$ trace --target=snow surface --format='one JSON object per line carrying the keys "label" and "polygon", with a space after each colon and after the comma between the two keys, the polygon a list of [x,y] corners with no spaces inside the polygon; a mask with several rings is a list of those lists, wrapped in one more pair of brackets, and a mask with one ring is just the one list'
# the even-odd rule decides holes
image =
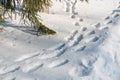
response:
{"label": "snow surface", "polygon": [[76,11],[78,12],[78,16],[77,14],[74,19],[72,17],[71,19],[72,13],[68,13],[64,11],[65,7],[65,3],[63,2],[59,2],[55,0],[53,0],[53,4],[50,9],[50,14],[40,13],[39,12],[39,16],[42,18],[42,22],[50,28],[55,30],[58,34],[51,36],[52,35],[48,36],[43,35],[39,36],[33,35],[35,33],[32,33],[27,29],[23,23],[18,21],[19,20],[19,16],[18,15],[16,19],[11,20],[7,19],[6,23],[0,26],[1,30],[0,31],[0,80],[120,80],[120,60],[119,56],[120,56],[119,52],[120,48],[120,38],[119,40],[120,34],[120,12],[116,12],[114,11],[120,10],[120,5],[119,0],[90,0],[89,3],[77,3],[76,8],[77,6]]}

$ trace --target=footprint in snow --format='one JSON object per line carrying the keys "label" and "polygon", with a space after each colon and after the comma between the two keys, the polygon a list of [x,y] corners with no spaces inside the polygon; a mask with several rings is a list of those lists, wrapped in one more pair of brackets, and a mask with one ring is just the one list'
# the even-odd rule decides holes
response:
{"label": "footprint in snow", "polygon": [[95,42],[99,40],[99,37],[95,36],[90,36],[92,37],[86,38],[83,40],[83,43],[88,44],[92,42]]}
{"label": "footprint in snow", "polygon": [[[61,48],[65,47],[66,44],[64,42],[62,43],[61,43],[54,47],[47,49],[46,52],[54,52],[52,51],[63,49]],[[45,52],[44,50],[43,54]]]}
{"label": "footprint in snow", "polygon": [[105,24],[110,24],[114,22],[111,20],[109,21]]}
{"label": "footprint in snow", "polygon": [[84,51],[86,47],[85,45],[82,45],[76,48],[75,47],[75,51]]}
{"label": "footprint in snow", "polygon": [[39,56],[39,59],[48,59],[61,56],[66,50],[66,48],[62,48],[62,49],[49,52],[50,51],[45,52],[44,54]]}
{"label": "footprint in snow", "polygon": [[89,32],[88,35],[90,35],[95,34],[95,30],[93,30]]}
{"label": "footprint in snow", "polygon": [[104,19],[106,20],[110,19],[110,16],[108,16]]}
{"label": "footprint in snow", "polygon": [[32,54],[24,55],[19,58],[18,58],[14,61],[17,62],[23,61],[36,56],[40,55],[40,52],[39,52]]}
{"label": "footprint in snow", "polygon": [[68,43],[69,47],[75,46],[76,45],[83,39],[83,35],[81,34],[77,34],[74,38],[73,40]]}
{"label": "footprint in snow", "polygon": [[80,26],[79,22],[75,22],[74,25],[76,26]]}
{"label": "footprint in snow", "polygon": [[[98,23],[94,25],[97,29],[98,28],[101,26],[101,23]],[[105,17],[105,19],[106,19],[106,18]]]}
{"label": "footprint in snow", "polygon": [[74,40],[79,42],[80,41],[83,39],[83,35],[78,33],[74,38]]}
{"label": "footprint in snow", "polygon": [[82,30],[83,32],[87,30],[87,27],[83,27]]}
{"label": "footprint in snow", "polygon": [[68,41],[73,40],[74,36],[78,33],[78,30],[74,30],[73,32],[72,30],[72,33],[63,39],[67,42],[70,42]]}
{"label": "footprint in snow", "polygon": [[99,37],[95,36],[97,37],[94,37],[91,41],[91,42],[95,42],[99,40]]}
{"label": "footprint in snow", "polygon": [[53,68],[62,66],[68,63],[69,61],[66,59],[58,59],[60,60],[56,60],[49,64],[48,65],[49,68]]}
{"label": "footprint in snow", "polygon": [[76,34],[78,33],[78,30],[73,30],[71,33],[75,35]]}
{"label": "footprint in snow", "polygon": [[9,66],[4,66],[0,68],[0,74],[2,74],[11,73],[16,71],[20,69],[20,66],[18,65],[7,65]]}
{"label": "footprint in snow", "polygon": [[25,73],[27,73],[35,71],[43,66],[44,65],[40,62],[39,61],[35,62],[32,62],[28,64],[23,65],[21,68],[21,70]]}
{"label": "footprint in snow", "polygon": [[120,4],[117,8],[118,10],[120,8]]}
{"label": "footprint in snow", "polygon": [[115,14],[114,16],[113,14],[113,18],[116,18],[120,16],[119,14]]}
{"label": "footprint in snow", "polygon": [[89,37],[90,35],[94,35],[95,34],[95,30],[90,31],[92,30],[85,32],[83,36],[85,37]]}

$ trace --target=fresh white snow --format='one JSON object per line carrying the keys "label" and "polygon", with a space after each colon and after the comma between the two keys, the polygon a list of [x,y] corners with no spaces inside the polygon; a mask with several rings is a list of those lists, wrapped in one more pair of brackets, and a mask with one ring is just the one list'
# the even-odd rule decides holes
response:
{"label": "fresh white snow", "polygon": [[[89,3],[85,3],[78,2],[76,6],[76,10],[75,10],[78,14],[74,15],[70,12],[65,12],[65,2],[63,1],[60,3],[59,1],[53,0],[53,4],[50,9],[50,14],[42,13],[38,13],[39,15],[42,19],[43,24],[47,25],[50,28],[56,31],[58,33],[55,35],[51,35],[47,36],[45,35],[37,36],[32,33],[24,27],[25,25],[21,22],[17,21],[19,20],[19,16],[17,16],[17,19],[9,20],[8,18],[7,21],[2,25],[0,25],[1,30],[0,31],[0,80],[120,80],[120,57],[119,59],[120,53],[119,54],[120,46],[120,12],[116,11],[120,9],[120,1],[118,0],[90,0]],[[30,29],[32,28],[27,28]]]}

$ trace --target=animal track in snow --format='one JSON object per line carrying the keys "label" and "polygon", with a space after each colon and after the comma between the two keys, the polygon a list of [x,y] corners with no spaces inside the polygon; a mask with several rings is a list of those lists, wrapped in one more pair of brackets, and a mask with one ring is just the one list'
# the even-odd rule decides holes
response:
{"label": "animal track in snow", "polygon": [[7,65],[9,66],[4,66],[0,68],[0,74],[4,74],[14,72],[20,69],[20,66],[18,65]]}
{"label": "animal track in snow", "polygon": [[93,30],[89,32],[88,35],[90,35],[95,34],[95,30]]}
{"label": "animal track in snow", "polygon": [[28,64],[25,64],[25,65],[21,67],[21,70],[26,73],[35,71],[44,65],[40,62],[39,61],[35,62],[34,61]]}
{"label": "animal track in snow", "polygon": [[63,39],[67,42],[73,39],[74,37],[78,32],[78,30],[73,30],[75,31],[71,31],[73,32],[68,36]]}
{"label": "animal track in snow", "polygon": [[37,53],[24,55],[21,57],[15,60],[15,62],[23,61],[36,56],[40,55],[40,53],[38,51]]}
{"label": "animal track in snow", "polygon": [[112,17],[115,18],[116,18],[120,16],[119,14],[116,14]]}
{"label": "animal track in snow", "polygon": [[83,35],[78,33],[79,34],[75,35],[74,39],[67,44],[71,47],[74,46],[80,42],[83,38]]}
{"label": "animal track in snow", "polygon": [[76,26],[80,26],[79,22],[75,22],[74,26],[75,25]]}
{"label": "animal track in snow", "polygon": [[95,37],[90,41],[95,42],[100,39],[99,38],[99,37]]}
{"label": "animal track in snow", "polygon": [[85,28],[84,26],[82,29],[83,32],[87,30],[86,26]]}
{"label": "animal track in snow", "polygon": [[110,16],[108,16],[104,19],[106,20],[110,19]]}
{"label": "animal track in snow", "polygon": [[63,54],[66,49],[67,48],[61,48],[63,49],[52,51],[50,52],[49,50],[42,55],[38,57],[40,58],[38,59],[48,59],[60,56]]}
{"label": "animal track in snow", "polygon": [[98,23],[94,25],[97,29],[98,28],[101,26],[101,23]]}
{"label": "animal track in snow", "polygon": [[58,67],[63,65],[69,62],[67,59],[58,59],[60,60],[56,60],[49,64],[48,67],[51,68]]}
{"label": "animal track in snow", "polygon": [[54,52],[56,49],[56,51],[61,49],[66,46],[65,42],[64,42],[62,43],[61,43],[54,47],[48,49],[43,52],[43,54],[49,52]]}
{"label": "animal track in snow", "polygon": [[86,32],[85,32],[83,36],[86,37],[88,37],[92,35],[96,35],[96,31],[94,30],[90,30]]}
{"label": "animal track in snow", "polygon": [[[112,14],[112,16],[109,16],[104,19],[108,22],[107,23],[103,25],[105,26],[101,26],[101,23],[98,23],[94,25],[95,29],[92,29],[92,30],[88,28],[84,27],[83,26],[80,30],[76,30],[72,32],[69,36],[65,38],[65,42],[59,44],[59,45],[52,48],[48,49],[44,51],[43,50],[41,55],[39,52],[34,54],[29,55],[25,55],[17,59],[16,58],[16,62],[20,63],[21,64],[20,66],[16,65],[5,66],[0,68],[0,74],[5,74],[14,72],[20,70],[25,73],[29,73],[29,72],[33,73],[32,72],[39,69],[40,68],[44,67],[44,64],[38,61],[36,62],[34,61],[30,63],[24,63],[26,62],[24,61],[29,59],[30,61],[34,60],[31,58],[34,58],[35,59],[36,57],[42,60],[48,61],[44,59],[51,59],[51,58],[53,59],[49,62],[44,62],[47,63],[47,67],[50,68],[57,68],[61,66],[61,67],[70,62],[72,60],[66,59],[60,59],[61,55],[63,55],[65,51],[72,49],[74,51],[83,51],[89,46],[93,44],[97,44],[100,45],[96,42],[98,42],[103,39],[101,38],[107,38],[105,37],[104,37],[107,28],[106,25],[108,25],[112,23],[113,23],[112,17],[113,19],[119,17],[119,14],[114,14],[116,13]],[[77,64],[77,67],[76,64],[71,67],[74,67],[69,70],[69,74],[72,76],[77,76],[79,77],[88,76],[92,69],[93,68],[89,68],[89,66],[92,66],[94,62],[90,61],[93,59],[87,61],[85,60],[87,59],[83,60],[81,64]],[[13,77],[4,79],[2,80],[15,80],[15,77]],[[37,79],[24,78],[24,80],[35,80]],[[66,58],[70,58],[68,57],[66,56]],[[22,64],[19,62],[23,62]],[[98,29],[98,31],[95,30]],[[87,44],[91,44],[89,45]],[[71,54],[70,56],[72,56]],[[20,79],[22,80],[22,78]],[[86,34],[83,34],[84,33]]]}
{"label": "animal track in snow", "polygon": [[84,45],[80,45],[78,46],[73,48],[74,51],[82,51],[87,47]]}
{"label": "animal track in snow", "polygon": [[118,10],[120,8],[120,4],[117,8]]}
{"label": "animal track in snow", "polygon": [[93,42],[95,42],[99,40],[99,37],[95,36],[94,36],[87,38],[82,41],[87,44]]}

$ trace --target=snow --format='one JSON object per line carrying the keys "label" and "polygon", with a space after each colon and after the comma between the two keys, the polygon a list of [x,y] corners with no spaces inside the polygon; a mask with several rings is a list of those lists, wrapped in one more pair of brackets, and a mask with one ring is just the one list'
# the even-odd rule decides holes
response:
{"label": "snow", "polygon": [[76,10],[78,14],[74,15],[70,12],[65,12],[65,2],[63,1],[60,3],[59,1],[53,0],[53,4],[50,9],[50,14],[42,13],[38,13],[39,15],[42,19],[43,24],[47,25],[50,28],[56,31],[58,33],[55,35],[47,35],[49,36],[43,35],[37,36],[30,32],[31,28],[26,29],[25,25],[21,22],[17,21],[21,18],[17,15],[17,18],[12,20],[6,19],[6,23],[0,25],[0,76],[0,80],[119,80],[120,78],[120,60],[119,56],[120,56],[119,52],[120,48],[120,38],[119,40],[120,34],[120,12],[117,11],[120,10],[120,5],[119,0],[90,0],[89,3],[85,3],[78,2],[76,6]]}

